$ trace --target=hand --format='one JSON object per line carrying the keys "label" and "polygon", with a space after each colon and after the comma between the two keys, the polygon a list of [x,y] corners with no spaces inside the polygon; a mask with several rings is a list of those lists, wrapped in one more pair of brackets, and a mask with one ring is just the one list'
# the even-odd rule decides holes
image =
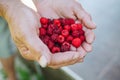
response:
{"label": "hand", "polygon": [[[45,44],[39,39],[39,26],[40,26],[38,17],[37,13],[20,2],[17,2],[15,7],[10,4],[8,4],[8,6],[10,5],[9,9],[6,12],[6,19],[9,25],[9,30],[10,28],[11,35],[15,43],[21,54],[25,59],[38,61],[43,67],[47,65],[48,62],[44,59],[46,59],[50,62],[51,54],[49,50]],[[43,60],[46,63],[42,63]]]}
{"label": "hand", "polygon": [[[80,22],[85,26],[85,30],[86,42],[83,43],[82,46],[77,49],[77,52],[72,51],[74,52],[69,51],[71,52],[67,52],[60,54],[59,54],[52,55],[57,57],[54,57],[56,61],[56,64],[52,65],[52,61],[51,64],[48,64],[53,68],[57,68],[68,65],[83,61],[84,56],[89,52],[92,50],[92,43],[94,40],[95,36],[92,30],[96,28],[95,24],[93,23],[91,17],[82,7],[77,1],[73,0],[44,0],[40,1],[42,0],[40,0],[34,1],[35,4],[39,14],[43,17],[54,18],[60,18],[58,17],[67,18],[72,18],[76,20],[80,20],[78,21]],[[60,59],[58,58],[61,57]],[[73,48],[74,50],[74,47]],[[64,57],[65,56],[67,57]],[[76,58],[73,58],[74,57]]]}

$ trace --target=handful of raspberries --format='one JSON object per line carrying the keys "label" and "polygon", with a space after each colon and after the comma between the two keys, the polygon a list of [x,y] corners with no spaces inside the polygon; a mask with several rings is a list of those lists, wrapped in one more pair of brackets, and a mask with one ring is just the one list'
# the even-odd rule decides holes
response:
{"label": "handful of raspberries", "polygon": [[39,29],[40,33],[39,36],[42,41],[47,45],[49,49],[53,54],[59,52],[71,51],[70,50],[71,45],[72,45],[77,48],[81,46],[81,44],[85,41],[85,37],[84,32],[82,28],[83,27],[82,24],[79,23],[75,23],[75,20],[74,20],[70,18],[64,18],[54,19],[50,19],[43,17],[40,18],[41,27]]}

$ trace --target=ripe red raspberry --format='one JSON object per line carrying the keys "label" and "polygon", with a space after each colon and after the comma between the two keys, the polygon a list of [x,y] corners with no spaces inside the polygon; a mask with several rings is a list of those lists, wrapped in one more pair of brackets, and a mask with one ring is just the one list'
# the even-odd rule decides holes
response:
{"label": "ripe red raspberry", "polygon": [[81,35],[80,38],[83,43],[85,40],[85,36]]}
{"label": "ripe red raspberry", "polygon": [[47,33],[48,35],[52,35],[53,33],[54,28],[55,28],[53,24],[51,24],[48,26]]}
{"label": "ripe red raspberry", "polygon": [[39,31],[41,37],[42,36],[46,35],[46,30],[45,29],[41,27],[40,29],[39,27]]}
{"label": "ripe red raspberry", "polygon": [[40,21],[42,25],[46,25],[48,23],[48,19],[44,17],[42,17],[41,16]]}
{"label": "ripe red raspberry", "polygon": [[72,36],[75,37],[79,37],[80,36],[80,32],[77,30],[76,30],[72,32]]}
{"label": "ripe red raspberry", "polygon": [[45,36],[42,40],[43,40],[43,42],[47,45],[49,41],[50,37],[49,36]]}
{"label": "ripe red raspberry", "polygon": [[62,29],[62,34],[65,38],[66,37],[69,35],[69,31],[64,29],[63,31]]}
{"label": "ripe red raspberry", "polygon": [[47,29],[48,25],[46,24],[41,26],[44,28]]}
{"label": "ripe red raspberry", "polygon": [[70,31],[71,27],[69,25],[65,25],[64,28],[66,30]]}
{"label": "ripe red raspberry", "polygon": [[54,46],[51,51],[52,51],[53,54],[59,52],[60,52],[60,48],[55,46]]}
{"label": "ripe red raspberry", "polygon": [[63,43],[65,39],[64,36],[60,35],[59,34],[58,41],[59,43]]}
{"label": "ripe red raspberry", "polygon": [[68,42],[64,42],[61,46],[61,51],[63,52],[71,50],[70,49],[70,44]]}
{"label": "ripe red raspberry", "polygon": [[73,39],[74,38],[70,35],[69,35],[66,40],[68,43],[71,43]]}
{"label": "ripe red raspberry", "polygon": [[80,32],[80,35],[84,35],[85,32],[81,29],[79,32]]}
{"label": "ripe red raspberry", "polygon": [[81,43],[81,39],[79,38],[75,38],[74,40],[73,38],[72,45],[77,48],[80,47]]}
{"label": "ripe red raspberry", "polygon": [[70,25],[75,23],[76,22],[72,19],[70,18],[66,18],[64,19],[65,21],[64,25],[65,24],[66,25]]}
{"label": "ripe red raspberry", "polygon": [[61,24],[59,20],[60,19],[54,19],[53,24],[57,25],[58,26],[62,25]]}
{"label": "ripe red raspberry", "polygon": [[72,24],[71,26],[71,30],[74,31],[74,30],[78,30],[78,28],[77,24]]}
{"label": "ripe red raspberry", "polygon": [[48,48],[51,49],[54,47],[54,42],[50,40],[48,42]]}
{"label": "ripe red raspberry", "polygon": [[51,39],[52,41],[57,42],[58,36],[58,34],[52,34]]}
{"label": "ripe red raspberry", "polygon": [[61,34],[62,30],[62,28],[63,27],[59,26],[60,27],[56,26],[53,32],[53,33],[60,34]]}
{"label": "ripe red raspberry", "polygon": [[78,23],[77,26],[79,31],[80,30],[82,29],[82,24]]}

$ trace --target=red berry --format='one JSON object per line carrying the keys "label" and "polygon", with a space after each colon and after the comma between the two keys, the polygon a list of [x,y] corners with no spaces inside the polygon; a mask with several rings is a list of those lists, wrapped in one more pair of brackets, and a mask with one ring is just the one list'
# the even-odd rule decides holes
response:
{"label": "red berry", "polygon": [[55,46],[54,46],[51,51],[52,51],[53,54],[59,52],[60,52],[60,48]]}
{"label": "red berry", "polygon": [[48,26],[47,24],[43,25],[41,26],[46,29]]}
{"label": "red berry", "polygon": [[63,43],[65,39],[64,36],[60,35],[59,34],[58,41],[59,43]]}
{"label": "red berry", "polygon": [[77,24],[72,24],[71,27],[72,31],[77,30],[78,30],[78,28]]}
{"label": "red berry", "polygon": [[43,42],[47,45],[49,41],[50,37],[49,36],[45,36],[42,40],[43,40]]}
{"label": "red berry", "polygon": [[65,20],[65,24],[64,22],[65,25],[70,25],[75,23],[75,21],[71,18],[67,18],[63,20]]}
{"label": "red berry", "polygon": [[85,32],[81,29],[79,32],[80,32],[80,35],[84,35]]}
{"label": "red berry", "polygon": [[71,43],[73,39],[74,38],[70,35],[69,35],[66,40],[68,43]]}
{"label": "red berry", "polygon": [[44,25],[48,23],[48,19],[44,17],[41,17],[40,20],[41,24]]}
{"label": "red berry", "polygon": [[71,18],[69,18],[70,25],[75,23],[75,20]]}
{"label": "red berry", "polygon": [[59,26],[56,26],[53,32],[57,34],[61,34],[62,28],[61,26],[57,27]]}
{"label": "red berry", "polygon": [[78,29],[81,30],[82,28],[82,24],[77,24]]}
{"label": "red berry", "polygon": [[41,27],[40,29],[39,27],[40,36],[42,36],[46,35],[46,30],[45,29]]}
{"label": "red berry", "polygon": [[73,38],[72,45],[77,48],[80,47],[81,43],[81,39],[79,38],[75,38],[74,40]]}
{"label": "red berry", "polygon": [[54,19],[54,22],[53,23],[58,26],[62,25],[61,24],[59,20],[60,19]]}
{"label": "red berry", "polygon": [[63,31],[62,29],[62,34],[65,38],[66,37],[69,35],[69,31],[64,29]]}
{"label": "red berry", "polygon": [[61,46],[61,51],[63,52],[71,50],[70,49],[70,44],[68,42],[64,42]]}
{"label": "red berry", "polygon": [[51,49],[53,48],[54,44],[50,39],[48,42],[48,48]]}
{"label": "red berry", "polygon": [[81,35],[80,38],[83,43],[85,40],[85,36]]}
{"label": "red berry", "polygon": [[72,32],[72,36],[75,37],[79,37],[80,36],[80,32],[76,30]]}
{"label": "red berry", "polygon": [[51,40],[55,42],[57,42],[58,36],[58,34],[54,34],[51,36]]}
{"label": "red berry", "polygon": [[48,35],[52,35],[53,34],[54,26],[55,25],[51,24],[48,26],[47,33]]}
{"label": "red berry", "polygon": [[69,25],[65,25],[64,28],[65,29],[69,31],[70,31],[71,27]]}

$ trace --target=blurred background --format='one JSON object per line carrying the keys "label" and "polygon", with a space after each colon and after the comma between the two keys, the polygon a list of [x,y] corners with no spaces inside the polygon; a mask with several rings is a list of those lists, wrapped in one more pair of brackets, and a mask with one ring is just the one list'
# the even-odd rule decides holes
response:
{"label": "blurred background", "polygon": [[96,31],[95,29],[96,39],[93,45],[93,51],[87,55],[83,63],[78,64],[70,66],[69,67],[80,76],[84,79],[82,80],[120,80],[120,41],[120,21],[120,0],[79,0],[84,8],[92,15],[93,21],[97,24],[97,28]]}
{"label": "blurred background", "polygon": [[[120,80],[120,42],[120,4],[120,0],[79,0],[79,1],[88,13],[89,12],[92,16],[93,20],[97,25],[97,29],[94,31],[96,35],[96,39],[93,45],[93,51],[86,56],[83,63],[81,63],[69,66],[67,67],[71,70],[67,70],[65,73],[59,70],[45,69],[41,69],[37,67],[39,66],[38,64],[36,68],[35,66],[35,70],[32,70],[32,73],[28,68],[28,67],[32,69],[34,67],[29,67],[24,66],[25,64],[19,61],[21,60],[17,59],[16,64],[17,65],[16,69],[18,72],[17,74],[21,75],[23,77],[19,79],[21,80]],[[2,78],[1,77],[5,77],[5,74],[0,65],[0,75],[0,80],[7,80]],[[82,79],[73,79],[69,78],[70,76],[64,74],[68,74],[68,72],[71,76],[74,75],[81,78]],[[35,71],[37,72],[33,74],[33,71]],[[31,77],[32,74],[32,79]],[[53,78],[54,76],[54,79]]]}

